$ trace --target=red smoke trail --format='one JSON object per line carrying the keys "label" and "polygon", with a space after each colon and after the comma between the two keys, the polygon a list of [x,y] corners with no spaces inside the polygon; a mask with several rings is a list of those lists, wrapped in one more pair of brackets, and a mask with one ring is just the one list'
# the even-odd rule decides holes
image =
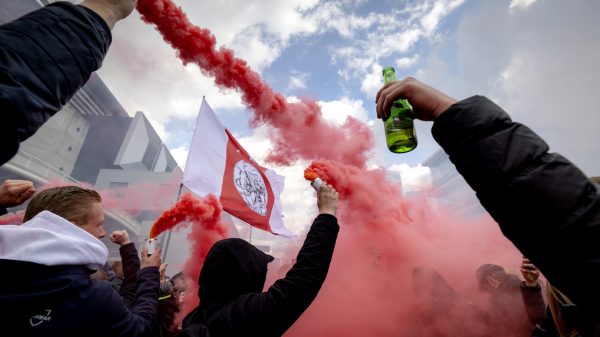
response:
{"label": "red smoke trail", "polygon": [[[449,213],[432,211],[426,200],[409,200],[403,197],[398,185],[387,181],[384,170],[366,170],[329,161],[315,162],[305,170],[305,178],[317,175],[323,180],[335,187],[340,194],[340,208],[338,213],[341,229],[328,278],[316,300],[296,324],[285,335],[289,337],[302,336],[397,336],[484,336],[495,329],[484,324],[474,311],[464,310],[432,311],[413,291],[412,275],[414,267],[425,266],[436,269],[454,289],[465,295],[466,299],[483,305],[486,301],[477,290],[475,271],[480,264],[492,262],[518,269],[520,256],[510,243],[500,235],[500,231],[489,217],[468,220]],[[451,303],[460,309],[466,303]]]}
{"label": "red smoke trail", "polygon": [[[368,126],[351,117],[340,129],[324,122],[319,106],[315,101],[305,100],[293,104],[287,103],[282,94],[273,91],[260,77],[257,73],[251,70],[245,61],[235,57],[231,50],[223,48],[217,49],[215,37],[206,29],[202,29],[191,24],[183,11],[170,0],[139,0],[137,7],[143,20],[154,25],[166,41],[176,49],[179,57],[185,63],[195,63],[207,74],[215,78],[215,83],[221,87],[239,90],[246,105],[254,111],[252,126],[265,123],[272,126],[274,148],[268,159],[274,163],[289,164],[300,158],[307,159],[327,159],[347,163],[361,168],[365,165],[367,152],[371,150],[373,145],[372,135]],[[306,142],[301,131],[310,129],[313,136],[310,142]],[[344,147],[331,147],[332,143],[344,143]]]}
{"label": "red smoke trail", "polygon": [[[290,164],[299,159],[320,160],[309,168],[308,173],[315,173],[338,190],[341,202],[338,217],[342,226],[328,277],[317,299],[285,336],[410,336],[419,331],[416,336],[428,336],[444,330],[440,336],[480,336],[486,334],[479,325],[471,326],[468,322],[477,319],[449,310],[438,314],[448,318],[442,322],[433,321],[426,311],[416,311],[421,303],[413,295],[411,280],[413,267],[424,266],[434,268],[447,279],[449,285],[476,301],[475,271],[479,264],[490,262],[517,268],[521,257],[501,235],[497,227],[489,217],[473,220],[464,219],[446,211],[434,212],[424,200],[410,201],[403,197],[400,188],[387,180],[384,170],[366,170],[367,153],[373,149],[372,135],[367,125],[351,118],[339,129],[324,122],[318,103],[306,99],[294,104],[287,103],[282,95],[273,91],[243,60],[236,58],[231,50],[216,47],[216,40],[208,30],[193,26],[182,11],[169,0],[140,0],[137,7],[145,21],[155,25],[165,40],[177,50],[179,58],[185,63],[196,63],[204,73],[215,78],[215,83],[221,87],[238,90],[242,95],[243,102],[253,111],[252,127],[264,123],[272,127],[270,135],[274,148],[267,159],[278,164]],[[201,266],[190,259],[190,266]],[[419,330],[418,323],[422,323],[425,331]]]}
{"label": "red smoke trail", "polygon": [[188,241],[191,242],[191,258],[186,261],[183,270],[189,281],[189,288],[186,292],[182,309],[178,316],[178,323],[188,313],[198,305],[199,301],[197,294],[198,290],[197,280],[206,255],[214,243],[227,237],[227,228],[221,221],[222,206],[215,196],[210,195],[200,201],[191,195],[193,194],[188,193],[183,195],[179,201],[170,209],[166,211],[157,219],[150,232],[150,237],[155,237],[167,230],[185,227],[192,225],[191,231],[188,235]]}

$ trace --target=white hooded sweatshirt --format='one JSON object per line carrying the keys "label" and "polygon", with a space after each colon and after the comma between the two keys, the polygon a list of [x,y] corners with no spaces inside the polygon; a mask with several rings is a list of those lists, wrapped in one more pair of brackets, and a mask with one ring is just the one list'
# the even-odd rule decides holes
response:
{"label": "white hooded sweatshirt", "polygon": [[108,251],[106,247],[99,239],[65,219],[48,211],[43,211],[22,225],[0,225],[0,259],[24,261],[50,266],[65,265],[84,265],[93,270],[99,269],[106,263],[108,256]]}

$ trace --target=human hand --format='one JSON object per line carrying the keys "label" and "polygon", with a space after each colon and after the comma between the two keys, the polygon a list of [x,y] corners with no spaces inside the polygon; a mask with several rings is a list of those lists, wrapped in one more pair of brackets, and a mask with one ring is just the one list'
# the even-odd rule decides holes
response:
{"label": "human hand", "polygon": [[36,190],[35,189],[32,182],[23,180],[5,180],[0,186],[0,207],[12,207],[20,205],[32,197]]}
{"label": "human hand", "polygon": [[110,234],[109,239],[114,243],[120,245],[118,246],[123,246],[130,243],[128,232],[125,230],[120,230],[118,231],[114,231]]}
{"label": "human hand", "polygon": [[146,246],[142,249],[141,258],[140,270],[141,269],[148,267],[159,267],[160,269],[161,264],[161,260],[160,256],[161,251],[159,247],[156,248],[155,252],[151,255],[149,257]]}
{"label": "human hand", "polygon": [[324,183],[320,188],[317,194],[317,205],[319,209],[320,214],[330,214],[336,216],[338,205],[338,193],[331,185]]}
{"label": "human hand", "polygon": [[437,90],[413,78],[409,77],[402,80],[389,83],[381,88],[377,94],[376,99],[377,108],[376,106],[377,117],[384,119],[388,117],[393,102],[398,99],[407,99],[413,108],[416,118],[427,121],[434,120],[456,102],[456,100]]}
{"label": "human hand", "polygon": [[122,19],[126,18],[132,12],[136,5],[137,0],[86,0],[80,5],[90,9],[97,13],[97,14],[103,18],[111,30],[113,28],[115,23]]}
{"label": "human hand", "polygon": [[166,267],[169,265],[166,263],[161,263],[160,268],[159,266],[160,282],[161,284],[165,282],[166,280],[165,273],[166,271]]}
{"label": "human hand", "polygon": [[523,257],[521,266],[520,270],[522,275],[525,280],[527,286],[535,286],[540,275],[539,271],[527,258]]}

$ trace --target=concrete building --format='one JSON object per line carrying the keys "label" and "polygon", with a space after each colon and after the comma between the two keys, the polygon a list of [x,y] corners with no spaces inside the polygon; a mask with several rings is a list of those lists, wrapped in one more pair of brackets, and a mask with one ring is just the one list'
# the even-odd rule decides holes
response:
{"label": "concrete building", "polygon": [[420,165],[430,167],[432,178],[432,189],[429,196],[435,199],[437,205],[454,211],[461,215],[469,217],[483,215],[486,211],[480,204],[475,193],[463,178],[457,171],[455,167],[450,161],[446,153],[440,148]]}
{"label": "concrete building", "polygon": [[[23,179],[32,180],[39,187],[50,182],[88,183],[99,190],[118,189],[125,192],[131,185],[144,183],[160,187],[163,203],[134,201],[124,192],[114,196],[111,207],[107,207],[105,228],[108,233],[116,229],[127,229],[132,240],[142,243],[156,217],[175,200],[182,172],[158,135],[142,112],[138,112],[131,118],[99,77],[94,73],[90,79],[59,112],[43,125],[35,134],[22,144],[18,153],[13,159],[0,168],[0,179]],[[0,9],[0,23],[8,22],[54,1],[48,0],[4,0]],[[105,238],[111,258],[118,258],[118,247]],[[18,207],[8,211],[19,211]]]}

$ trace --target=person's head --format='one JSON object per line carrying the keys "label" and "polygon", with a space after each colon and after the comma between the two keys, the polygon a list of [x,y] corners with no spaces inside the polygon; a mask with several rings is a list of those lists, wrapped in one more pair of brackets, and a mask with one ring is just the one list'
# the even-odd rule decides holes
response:
{"label": "person's head", "polygon": [[116,260],[118,261],[114,261],[111,266],[113,270],[118,278],[122,279],[124,278],[123,271],[123,266],[122,261]]}
{"label": "person's head", "polygon": [[171,277],[170,282],[172,283],[173,287],[173,295],[176,299],[181,300],[181,294],[183,294],[187,289],[187,283],[186,278],[182,271],[180,272]]}
{"label": "person's head", "polygon": [[90,278],[93,280],[100,281],[107,281],[109,278],[108,273],[102,268],[99,269],[94,272],[95,273],[90,274]]}
{"label": "person's head", "polygon": [[508,275],[503,267],[493,264],[484,264],[477,269],[476,273],[476,277],[479,286],[479,290],[484,292],[493,293],[498,289],[499,285],[507,279]]}
{"label": "person's head", "polygon": [[104,213],[101,204],[101,197],[96,191],[76,186],[65,186],[47,189],[41,192],[32,198],[27,207],[24,217],[24,222],[30,220],[42,211],[49,211],[73,223],[97,238],[103,238],[106,233],[103,228],[104,218]]}
{"label": "person's head", "polygon": [[202,268],[199,279],[199,293],[201,305],[209,308],[214,306],[218,307],[233,300],[242,295],[252,293],[262,293],[267,273],[267,264],[273,261],[273,257],[263,252],[244,240],[237,238],[231,238],[219,241],[213,245],[208,253]]}

